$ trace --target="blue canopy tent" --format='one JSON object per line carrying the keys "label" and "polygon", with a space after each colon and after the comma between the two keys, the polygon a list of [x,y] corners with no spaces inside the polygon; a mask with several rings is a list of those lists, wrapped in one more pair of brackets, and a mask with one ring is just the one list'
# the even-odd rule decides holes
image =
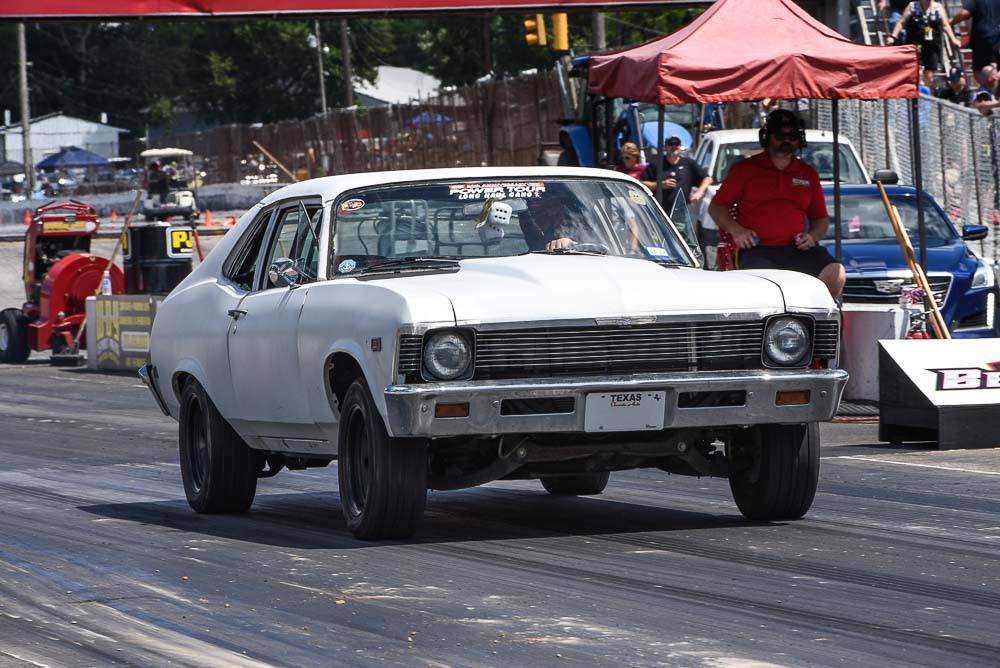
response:
{"label": "blue canopy tent", "polygon": [[72,168],[80,168],[110,166],[110,161],[102,156],[82,148],[72,146],[63,148],[57,153],[49,156],[37,163],[37,168],[44,170],[54,170]]}

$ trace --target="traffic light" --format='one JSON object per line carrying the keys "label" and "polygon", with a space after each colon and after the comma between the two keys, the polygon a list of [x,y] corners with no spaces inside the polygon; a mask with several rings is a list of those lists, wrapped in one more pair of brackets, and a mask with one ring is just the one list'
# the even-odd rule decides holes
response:
{"label": "traffic light", "polygon": [[552,15],[553,35],[553,44],[552,48],[557,51],[569,51],[568,28],[567,13],[555,13]]}
{"label": "traffic light", "polygon": [[524,20],[525,34],[525,41],[530,46],[545,46],[547,43],[544,16],[543,14],[535,14]]}

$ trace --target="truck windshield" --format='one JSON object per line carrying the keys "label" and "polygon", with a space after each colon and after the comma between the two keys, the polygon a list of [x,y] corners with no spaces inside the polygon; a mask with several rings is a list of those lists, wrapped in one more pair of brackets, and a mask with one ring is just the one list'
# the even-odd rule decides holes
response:
{"label": "truck windshield", "polygon": [[523,179],[457,180],[401,185],[383,185],[354,190],[335,202],[330,275],[348,274],[393,258],[428,257],[464,258],[513,256],[533,252],[576,252],[631,257],[675,264],[693,265],[687,247],[642,187],[625,181],[595,178]]}
{"label": "truck windshield", "polygon": [[[720,183],[728,174],[733,164],[762,151],[758,142],[740,142],[721,145],[719,155],[715,162],[713,177],[715,183]],[[833,182],[833,142],[810,142],[800,152],[801,158],[816,169],[822,182]],[[842,183],[864,184],[868,182],[861,167],[849,147],[843,144],[839,146],[840,160],[840,179]]]}

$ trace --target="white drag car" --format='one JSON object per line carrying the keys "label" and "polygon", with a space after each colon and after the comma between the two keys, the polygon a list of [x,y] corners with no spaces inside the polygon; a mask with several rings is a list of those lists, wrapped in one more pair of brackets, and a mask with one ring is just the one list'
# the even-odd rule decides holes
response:
{"label": "white drag car", "polygon": [[796,519],[812,504],[819,471],[818,423],[834,416],[848,374],[838,368],[839,310],[822,283],[808,276],[782,271],[703,272],[647,189],[625,175],[589,169],[535,167],[386,172],[332,177],[292,184],[270,195],[246,213],[209,256],[159,305],[151,335],[151,363],[139,372],[165,413],[178,419],[181,471],[188,503],[198,512],[242,512],[251,507],[259,480],[282,470],[324,466],[337,459],[341,505],[349,529],[361,538],[409,536],[419,524],[428,490],[458,489],[501,479],[538,479],[551,494],[599,494],[612,471],[651,466],[677,474],[726,477],[742,514],[753,519]]}

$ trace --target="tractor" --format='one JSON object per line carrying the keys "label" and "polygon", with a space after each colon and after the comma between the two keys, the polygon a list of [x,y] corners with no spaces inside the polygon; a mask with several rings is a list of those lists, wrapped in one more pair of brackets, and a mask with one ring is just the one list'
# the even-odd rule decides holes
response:
{"label": "tractor", "polygon": [[109,271],[112,293],[124,293],[125,283],[123,271],[105,258],[90,254],[91,242],[98,229],[96,209],[92,206],[72,200],[64,203],[50,203],[37,209],[26,230],[23,275],[26,300],[21,308],[8,308],[0,311],[0,362],[23,363],[33,351],[52,350],[53,355],[66,354],[76,349],[85,320],[85,298],[97,294],[105,271]]}

